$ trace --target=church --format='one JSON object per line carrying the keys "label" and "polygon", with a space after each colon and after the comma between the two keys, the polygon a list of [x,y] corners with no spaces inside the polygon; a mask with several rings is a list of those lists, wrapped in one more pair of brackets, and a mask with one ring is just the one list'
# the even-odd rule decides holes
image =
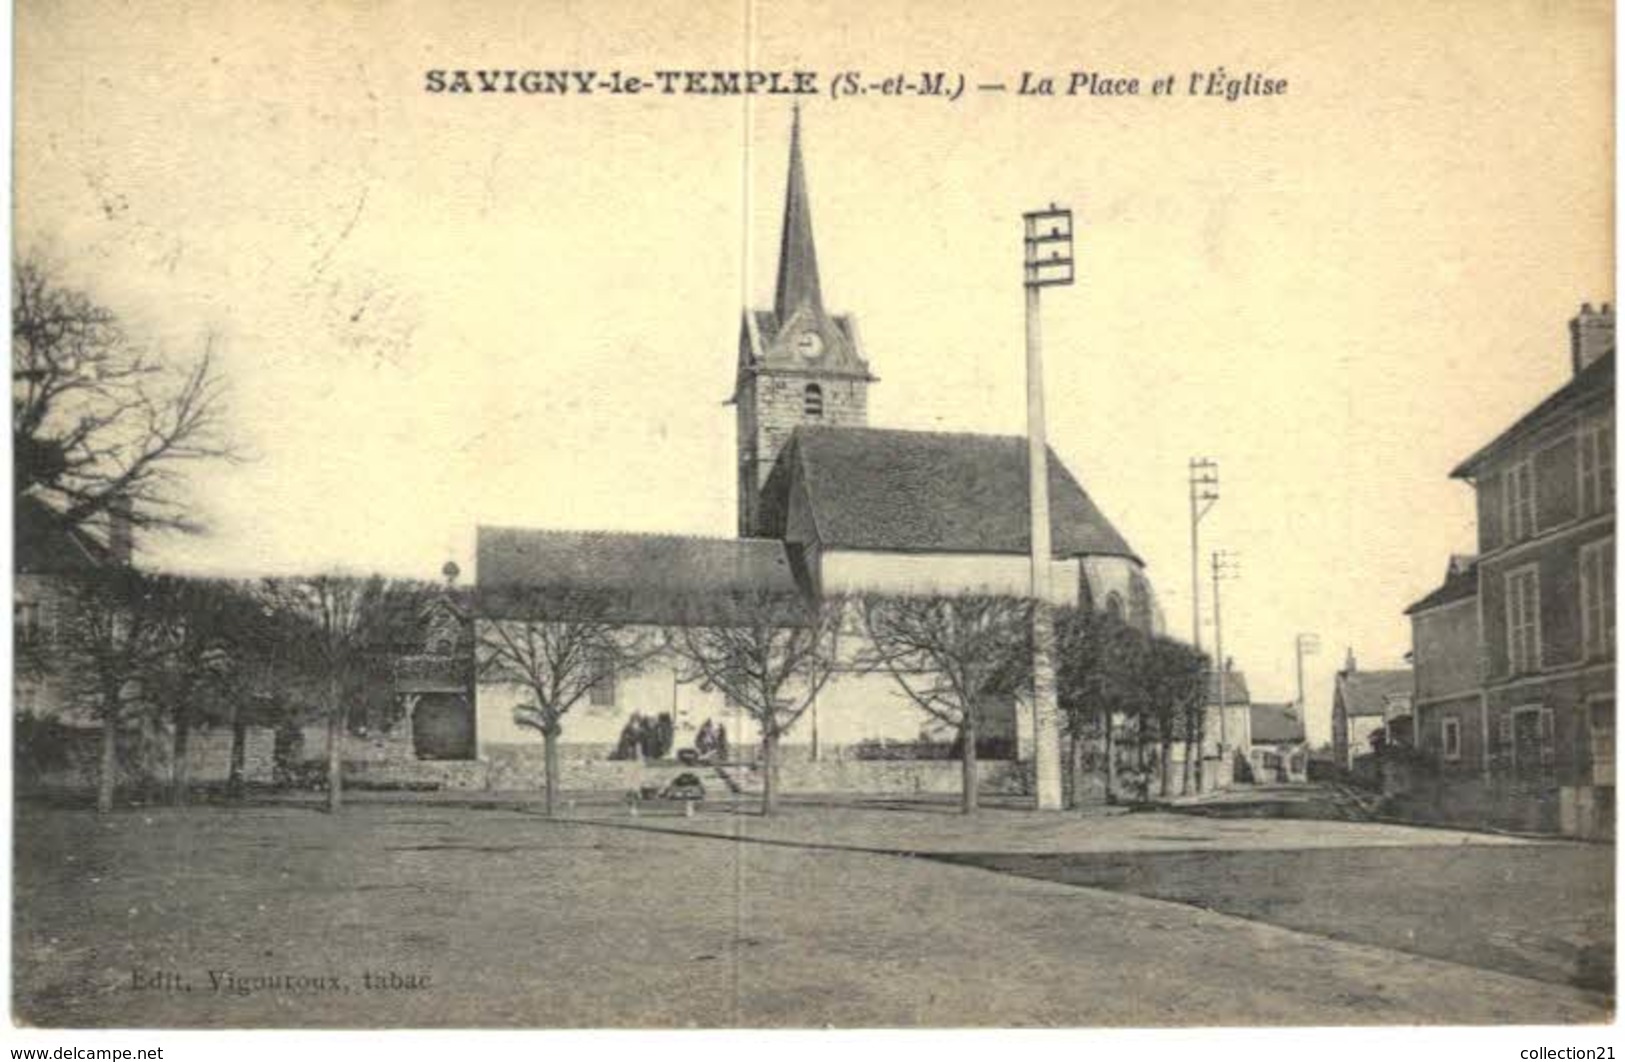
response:
{"label": "church", "polygon": [[[721,538],[480,526],[477,530],[476,585],[481,592],[507,588],[563,589],[613,598],[628,625],[667,623],[672,601],[759,591],[813,595],[877,592],[1026,594],[1030,573],[1026,439],[1016,436],[907,431],[869,425],[867,392],[878,383],[853,316],[831,312],[823,300],[798,113],[793,121],[773,305],[744,309],[730,404],[736,422],[737,538]],[[902,767],[888,748],[925,747],[938,738],[885,674],[837,674],[782,744],[786,792],[856,788],[952,791],[958,784],[957,765],[947,761]],[[676,749],[687,747],[705,724],[726,727],[736,757],[748,758],[757,738],[750,720],[712,691],[658,662],[631,675],[608,675],[563,719],[564,787],[599,788],[624,783],[622,765],[608,759],[630,717],[671,714]],[[1113,611],[1143,630],[1161,632],[1162,619],[1141,559],[1053,451],[1048,459],[1053,551],[1051,581],[1052,603]],[[539,784],[540,735],[514,724],[514,709],[526,699],[522,688],[481,679],[475,687],[474,749],[492,789],[517,789]],[[1032,713],[1011,702],[988,720],[991,760],[1015,762],[1028,755]]]}

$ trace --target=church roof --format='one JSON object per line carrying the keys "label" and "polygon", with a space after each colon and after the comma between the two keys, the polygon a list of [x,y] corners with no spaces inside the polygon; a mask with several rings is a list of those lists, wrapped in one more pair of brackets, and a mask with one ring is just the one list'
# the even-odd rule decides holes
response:
{"label": "church roof", "polygon": [[[768,529],[784,533],[793,478],[799,477],[817,538],[822,547],[914,552],[1021,553],[1029,552],[1027,442],[1021,437],[858,428],[799,427],[763,489]],[[1110,555],[1139,559],[1052,450],[1048,461],[1053,553],[1057,556]]]}
{"label": "church roof", "polygon": [[800,142],[800,113],[797,107],[792,121],[786,194],[774,308],[778,321],[785,322],[796,309],[804,306],[821,315],[823,309],[807,186]]}
{"label": "church roof", "polygon": [[750,599],[767,597],[799,601],[801,592],[784,543],[776,540],[703,538],[690,536],[583,531],[556,531],[481,526],[477,530],[477,582],[484,614],[505,613],[517,594],[536,590],[553,594],[553,602],[593,602],[600,618],[632,623],[666,623],[701,611],[708,620],[721,621],[747,606]]}

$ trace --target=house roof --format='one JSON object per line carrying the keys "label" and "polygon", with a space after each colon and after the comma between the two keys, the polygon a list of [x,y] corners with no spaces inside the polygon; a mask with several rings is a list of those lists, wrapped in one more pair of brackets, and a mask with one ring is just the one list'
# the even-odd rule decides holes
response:
{"label": "house roof", "polygon": [[554,602],[592,602],[598,617],[632,623],[665,623],[688,617],[720,622],[741,612],[754,597],[799,602],[802,594],[785,543],[766,539],[726,539],[671,535],[539,530],[480,526],[477,530],[477,581],[483,612],[501,614],[513,605],[512,592],[530,590],[554,592]]}
{"label": "house roof", "polygon": [[1579,371],[1571,379],[1493,439],[1460,463],[1451,473],[1452,478],[1472,478],[1485,462],[1513,442],[1538,430],[1567,414],[1584,399],[1596,394],[1612,395],[1615,381],[1614,352],[1610,350]]}
{"label": "house roof", "polygon": [[[821,547],[907,552],[1024,553],[1030,551],[1026,440],[1021,437],[841,427],[799,427],[764,487],[764,505],[772,532],[783,534],[793,480],[799,477]],[[1114,555],[1140,560],[1052,450],[1048,461],[1053,555]]]}
{"label": "house roof", "polygon": [[1346,714],[1352,717],[1361,716],[1383,715],[1387,706],[1396,701],[1403,701],[1404,710],[1409,711],[1414,689],[1413,672],[1409,669],[1339,672],[1335,691],[1342,699]]}
{"label": "house roof", "polygon": [[104,568],[114,563],[110,552],[104,544],[81,527],[71,526],[50,506],[32,495],[24,494],[15,498],[14,523],[14,570],[20,574],[77,574]]}
{"label": "house roof", "polygon": [[1298,743],[1304,741],[1306,736],[1304,722],[1295,704],[1258,703],[1251,705],[1250,714],[1251,739],[1254,744]]}
{"label": "house roof", "polygon": [[[1244,705],[1250,703],[1250,694],[1244,673],[1232,670],[1226,673],[1224,695],[1226,705]],[[1210,705],[1219,704],[1219,675],[1215,672],[1209,672],[1207,676],[1207,686],[1206,703]]]}
{"label": "house roof", "polygon": [[1475,557],[1453,557],[1444,582],[1431,592],[1408,607],[1405,611],[1407,615],[1419,613],[1476,597],[1478,584]]}

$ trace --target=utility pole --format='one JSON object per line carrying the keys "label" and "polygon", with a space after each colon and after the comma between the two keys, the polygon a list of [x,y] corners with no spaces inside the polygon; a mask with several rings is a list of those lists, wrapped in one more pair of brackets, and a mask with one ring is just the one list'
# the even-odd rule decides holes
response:
{"label": "utility pole", "polygon": [[1305,711],[1305,693],[1303,669],[1303,657],[1318,653],[1320,646],[1318,635],[1314,633],[1299,633],[1295,639],[1296,674],[1297,686],[1297,708],[1302,719]]}
{"label": "utility pole", "polygon": [[1230,663],[1224,654],[1222,635],[1222,619],[1220,581],[1236,578],[1240,573],[1233,553],[1217,549],[1212,555],[1213,606],[1215,625],[1215,645],[1220,726],[1220,757],[1221,769],[1230,762],[1227,729],[1227,678]]}
{"label": "utility pole", "polygon": [[1062,809],[1061,749],[1054,662],[1055,641],[1049,579],[1052,557],[1041,347],[1040,290],[1048,286],[1069,286],[1074,282],[1072,211],[1052,204],[1047,209],[1024,213],[1024,268],[1031,564],[1030,593],[1033,604],[1033,748],[1036,806],[1040,810]]}
{"label": "utility pole", "polygon": [[1199,651],[1202,645],[1200,604],[1199,547],[1199,524],[1219,499],[1218,462],[1208,458],[1192,458],[1189,462],[1190,525],[1191,551],[1192,635],[1194,647]]}
{"label": "utility pole", "polygon": [[[1199,524],[1220,498],[1217,461],[1204,457],[1189,459],[1188,476],[1190,507],[1190,557],[1192,644],[1199,653],[1202,647],[1201,598]],[[1198,792],[1203,788],[1202,758],[1205,754],[1206,722],[1205,709],[1199,717],[1194,743],[1188,737],[1186,751],[1187,759],[1195,757],[1194,780]]]}
{"label": "utility pole", "polygon": [[[1318,653],[1320,648],[1318,634],[1305,632],[1297,634],[1295,641],[1297,692],[1296,704],[1298,717],[1304,728],[1304,769],[1306,778],[1308,738],[1306,703],[1303,670],[1303,657]],[[1289,781],[1292,773],[1292,759],[1288,760]]]}

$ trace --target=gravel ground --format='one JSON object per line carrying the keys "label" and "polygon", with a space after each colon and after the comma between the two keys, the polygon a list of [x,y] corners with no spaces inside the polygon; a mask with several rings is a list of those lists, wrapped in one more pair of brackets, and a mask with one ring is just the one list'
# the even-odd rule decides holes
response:
{"label": "gravel ground", "polygon": [[[296,806],[129,811],[103,818],[84,812],[20,808],[14,862],[14,1019],[24,1024],[73,1027],[1092,1026],[1599,1022],[1609,1018],[1610,1001],[1596,993],[1365,944],[1342,942],[1184,905],[894,854],[756,843],[579,821],[547,821],[531,811],[404,802],[352,806],[335,818]],[[694,825],[712,812],[695,819],[640,820],[641,825]]]}

